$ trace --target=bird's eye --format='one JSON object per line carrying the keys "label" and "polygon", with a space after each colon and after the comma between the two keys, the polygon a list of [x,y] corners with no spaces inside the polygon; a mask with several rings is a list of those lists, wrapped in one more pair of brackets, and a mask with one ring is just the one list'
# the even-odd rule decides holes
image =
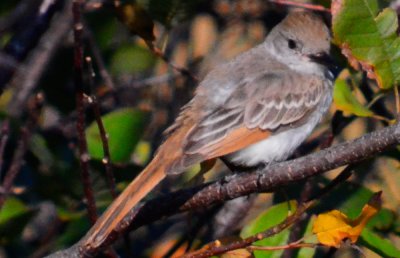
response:
{"label": "bird's eye", "polygon": [[295,49],[297,46],[296,42],[294,40],[290,39],[288,41],[288,47],[291,49]]}

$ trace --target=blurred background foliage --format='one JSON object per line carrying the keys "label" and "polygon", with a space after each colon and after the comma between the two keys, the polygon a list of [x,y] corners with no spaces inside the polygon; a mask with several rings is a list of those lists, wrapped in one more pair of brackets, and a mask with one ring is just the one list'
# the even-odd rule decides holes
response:
{"label": "blurred background foliage", "polygon": [[[111,1],[91,0],[84,3],[84,55],[90,57],[93,63],[85,63],[85,84],[99,104],[103,122],[108,135],[112,165],[118,191],[122,190],[145,166],[162,140],[162,133],[178,114],[180,107],[190,99],[197,83],[194,79],[181,74],[149,49],[149,42],[162,51],[172,64],[186,68],[200,79],[213,67],[261,42],[270,29],[283,18],[292,7],[260,0],[189,0],[149,0],[125,1],[115,10]],[[0,7],[0,86],[4,91],[0,99],[1,134],[0,139],[0,177],[3,183],[13,165],[18,164],[20,168],[10,190],[2,187],[0,194],[7,197],[0,211],[0,257],[41,257],[49,252],[70,246],[80,239],[90,227],[86,211],[80,173],[77,135],[75,122],[77,117],[73,71],[73,40],[71,28],[71,1],[54,0],[43,14],[37,14],[50,0],[1,0]],[[244,237],[258,232],[279,222],[293,209],[293,200],[299,200],[309,187],[312,193],[318,186],[326,185],[340,170],[282,189],[275,194],[261,194],[231,201],[224,207],[212,207],[208,210],[178,215],[142,228],[131,234],[129,240],[116,242],[116,250],[124,257],[161,257],[181,254],[187,249],[197,248],[214,239],[224,239],[228,236]],[[311,222],[316,214],[337,208],[353,219],[374,192],[383,190],[384,207],[370,223],[360,239],[360,246],[367,257],[400,257],[400,201],[399,152],[395,150],[358,165],[352,178],[325,197],[297,227],[299,237],[311,234]],[[364,72],[354,69],[336,47],[333,52],[342,69],[335,86],[335,102],[328,117],[299,152],[303,154],[314,149],[312,143],[334,136],[334,143],[354,138],[393,122],[396,110],[392,88],[396,78],[382,88]],[[90,158],[90,173],[99,214],[112,200],[105,173],[102,142],[89,101],[86,105],[86,131]],[[255,257],[321,257],[329,251],[325,248],[289,252],[255,252]],[[197,168],[179,178],[169,179],[152,193],[151,197],[184,187]],[[293,240],[293,232],[289,229],[272,238],[259,243],[273,246],[286,244],[289,238]],[[333,253],[331,257],[363,257],[360,252],[351,248],[343,248]],[[206,177],[207,181],[229,173],[225,167],[219,163]],[[398,1],[381,1],[379,6],[393,8],[388,18],[398,15]],[[22,159],[13,161],[28,129],[27,148]],[[392,26],[390,40],[397,40],[397,26]],[[330,7],[330,0],[319,0],[312,3]],[[336,33],[351,26],[345,22],[338,25]],[[399,55],[396,48],[387,55]],[[37,114],[33,111],[32,105],[39,106]],[[327,13],[322,13],[328,22],[330,18]],[[37,95],[44,99],[37,104]]]}

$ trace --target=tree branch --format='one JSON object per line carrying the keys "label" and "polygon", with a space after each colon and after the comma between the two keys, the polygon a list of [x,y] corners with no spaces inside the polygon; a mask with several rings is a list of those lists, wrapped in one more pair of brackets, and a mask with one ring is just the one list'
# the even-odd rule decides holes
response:
{"label": "tree branch", "polygon": [[38,85],[38,83],[46,69],[48,68],[49,63],[61,44],[63,39],[71,27],[72,20],[71,3],[67,2],[61,12],[56,14],[54,19],[50,22],[49,27],[39,40],[35,48],[32,49],[25,61],[15,67],[16,70],[10,83],[10,87],[13,87],[14,91],[12,98],[8,105],[7,110],[10,115],[14,117],[20,117],[23,111],[23,108],[27,100]]}
{"label": "tree branch", "polygon": [[212,205],[218,204],[231,199],[257,192],[271,192],[280,187],[339,167],[348,164],[353,164],[372,157],[383,151],[400,143],[400,122],[396,124],[368,134],[354,140],[348,141],[303,157],[271,165],[261,170],[257,170],[247,173],[235,174],[214,182],[187,189],[182,190],[145,202],[139,207],[133,210],[125,218],[102,243],[88,243],[85,247],[80,243],[85,243],[85,236],[80,242],[69,249],[56,253],[51,257],[68,257],[91,256],[113,243],[117,237],[127,231],[155,221],[163,217],[170,216],[177,213],[192,210],[204,209]]}
{"label": "tree branch", "polygon": [[[271,227],[266,230],[237,241],[233,241],[227,244],[222,244],[216,240],[214,242],[204,245],[201,249],[185,254],[180,258],[197,258],[210,257],[218,255],[241,248],[245,248],[250,246],[256,242],[263,239],[268,238],[277,234],[296,223],[297,223],[303,220],[309,208],[313,207],[317,201],[321,199],[321,197],[336,187],[341,183],[347,180],[351,175],[352,165],[346,167],[343,171],[316,195],[312,198],[300,201],[296,210],[295,213],[289,216],[284,220],[278,224]],[[289,242],[288,245],[279,247],[287,250],[291,244],[295,243],[296,239]],[[297,244],[303,240],[297,240]],[[275,248],[280,248],[278,247],[270,247],[270,249]]]}
{"label": "tree branch", "polygon": [[89,219],[92,225],[96,222],[97,216],[95,200],[93,190],[91,183],[89,164],[90,156],[89,157],[85,131],[85,110],[84,106],[85,92],[85,86],[83,80],[83,42],[82,38],[83,32],[83,26],[81,12],[83,1],[81,0],[73,0],[72,3],[73,23],[74,41],[74,79],[76,95],[76,108],[78,115],[76,123],[76,127],[78,135],[79,155],[79,159],[81,170],[81,175],[83,187]]}

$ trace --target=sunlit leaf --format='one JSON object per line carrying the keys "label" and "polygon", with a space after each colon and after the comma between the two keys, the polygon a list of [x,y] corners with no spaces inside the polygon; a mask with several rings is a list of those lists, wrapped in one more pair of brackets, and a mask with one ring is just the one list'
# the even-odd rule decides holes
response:
{"label": "sunlit leaf", "polygon": [[335,0],[332,4],[333,30],[334,40],[338,46],[342,49],[342,53],[347,57],[351,65],[357,69],[361,67],[366,71],[369,77],[375,79],[380,87],[387,89],[400,82],[400,40],[396,33],[398,26],[397,15],[395,11],[388,8],[379,13],[378,0]]}
{"label": "sunlit leaf", "polygon": [[[297,206],[295,200],[290,202],[282,203],[273,206],[261,214],[253,221],[244,227],[241,232],[240,236],[243,238],[259,233],[266,230],[271,227],[275,226],[287,218],[289,214],[294,212]],[[260,246],[273,246],[286,245],[289,234],[289,230],[287,229],[271,237],[256,242],[255,245]],[[280,257],[283,251],[284,250],[272,251],[258,251],[258,250],[254,252],[255,257],[259,258],[263,258]]]}
{"label": "sunlit leaf", "polygon": [[[146,122],[146,113],[130,108],[124,108],[108,114],[102,117],[103,123],[108,136],[109,144],[109,148],[111,155],[111,160],[114,162],[125,162],[129,160],[131,155],[143,132]],[[98,128],[97,123],[93,122],[86,130],[86,132],[88,143],[88,150],[91,157],[97,159],[102,159],[104,156],[101,138]]]}
{"label": "sunlit leaf", "polygon": [[322,244],[328,246],[339,248],[345,239],[350,239],[351,243],[355,243],[358,239],[369,220],[380,210],[381,206],[381,191],[373,196],[370,200],[363,208],[359,217],[354,220],[349,219],[345,214],[337,210],[335,210],[319,215],[315,221],[313,227],[313,233],[317,235],[318,241]]}
{"label": "sunlit leaf", "polygon": [[340,78],[336,80],[334,87],[334,101],[336,108],[342,111],[351,113],[358,116],[367,117],[374,115],[374,113],[364,106],[359,102],[351,91],[350,88],[345,80]]}
{"label": "sunlit leaf", "polygon": [[318,215],[318,216],[314,223],[313,232],[318,236],[318,241],[324,245],[336,247],[340,247],[341,243],[345,238],[349,237],[349,232],[352,228],[351,226],[351,222],[345,214],[337,210],[334,210],[327,213],[322,214]]}

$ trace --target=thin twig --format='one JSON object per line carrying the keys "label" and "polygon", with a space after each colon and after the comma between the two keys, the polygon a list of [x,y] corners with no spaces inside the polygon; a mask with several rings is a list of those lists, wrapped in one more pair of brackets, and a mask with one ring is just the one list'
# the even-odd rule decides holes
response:
{"label": "thin twig", "polygon": [[[368,81],[366,73],[363,73],[362,80],[358,87],[362,92],[367,102],[373,102],[373,104],[368,106],[374,113],[387,118],[392,119],[395,117],[393,113],[389,110],[387,108],[382,98],[377,99],[379,100],[374,101],[375,94]],[[382,124],[386,125],[391,124],[381,120]]]}
{"label": "thin twig", "polygon": [[43,94],[37,94],[33,99],[31,104],[29,107],[29,117],[25,125],[21,128],[20,137],[10,166],[7,172],[5,173],[5,177],[2,186],[2,193],[0,196],[0,210],[3,205],[7,197],[11,190],[14,181],[20,171],[22,166],[24,163],[24,156],[28,149],[30,140],[31,138],[32,132],[36,126],[39,117],[43,102]]}
{"label": "thin twig", "polygon": [[179,66],[170,61],[169,58],[158,48],[150,41],[145,41],[148,47],[153,53],[155,55],[159,57],[163,60],[170,66],[175,70],[181,74],[191,79],[196,82],[200,81],[199,80],[198,77],[192,74],[192,72],[187,69],[187,68]]}
{"label": "thin twig", "polygon": [[[25,17],[24,22],[21,26],[20,25],[21,29],[17,30],[13,34],[11,38],[4,47],[4,53],[9,54],[19,62],[25,59],[28,54],[30,54],[31,50],[36,47],[37,43],[42,35],[48,28],[51,21],[54,15],[58,11],[61,6],[61,0],[43,0],[40,5],[31,17]],[[15,69],[6,69],[3,67],[0,78],[0,95],[4,90],[6,85],[12,77],[15,72]]]}
{"label": "thin twig", "polygon": [[329,192],[331,191],[340,184],[346,181],[352,174],[354,169],[357,165],[358,163],[348,165],[344,170],[341,171],[339,175],[334,178],[331,182],[320,191],[316,194],[311,197],[308,201],[310,201],[318,198],[319,199],[324,196]]}
{"label": "thin twig", "polygon": [[181,75],[177,73],[167,73],[169,74],[165,74],[157,76],[151,77],[136,81],[132,80],[129,84],[125,85],[124,85],[121,87],[128,88],[143,88],[147,86],[158,84],[166,83],[173,80],[179,76]]}
{"label": "thin twig", "polygon": [[107,69],[102,56],[99,49],[98,45],[97,45],[92,31],[86,27],[85,32],[87,41],[92,52],[94,57],[95,62],[99,70],[99,72],[107,87],[108,87],[115,90],[116,88],[114,84],[113,80],[110,74]]}
{"label": "thin twig", "polygon": [[306,203],[300,204],[294,213],[286,218],[286,219],[277,225],[255,235],[253,235],[242,240],[236,241],[226,245],[215,245],[205,250],[201,250],[189,253],[182,256],[182,258],[204,258],[213,256],[225,253],[232,250],[243,248],[245,248],[253,244],[253,243],[272,236],[282,231],[287,228],[300,219],[305,212],[315,203],[311,201]]}
{"label": "thin twig", "polygon": [[398,86],[399,87],[397,84],[394,87],[395,102],[396,104],[396,117],[398,121],[400,119],[399,115],[400,117],[400,98]]}
{"label": "thin twig", "polygon": [[[104,165],[107,179],[112,197],[114,200],[117,196],[116,190],[115,179],[112,169],[111,162],[111,156],[109,148],[108,137],[107,133],[104,126],[101,116],[99,105],[96,96],[92,95],[88,99],[89,104],[92,108],[95,118],[99,131],[103,149],[103,153],[104,157],[103,156],[102,162]],[[90,77],[89,75],[90,81],[89,85],[93,86],[93,77],[96,77],[93,69],[92,62],[90,57],[86,57],[85,59],[88,65],[89,69]]]}
{"label": "thin twig", "polygon": [[90,157],[87,150],[87,144],[85,136],[85,125],[84,102],[85,97],[83,92],[78,92],[76,98],[76,106],[78,112],[78,116],[76,126],[78,134],[79,150],[79,161],[80,163],[82,180],[87,204],[88,214],[91,222],[93,225],[97,218],[95,200],[91,183],[89,168],[89,163]]}
{"label": "thin twig", "polygon": [[62,11],[58,16],[57,19],[53,19],[49,27],[38,42],[37,47],[33,49],[24,63],[18,66],[13,78],[10,83],[14,89],[12,99],[7,106],[8,113],[15,117],[19,117],[27,100],[37,86],[42,74],[48,69],[48,65],[56,51],[62,42],[63,37],[68,33],[72,20],[72,16],[70,10],[72,5],[68,2]]}
{"label": "thin twig", "polygon": [[316,11],[326,12],[330,13],[331,12],[330,9],[325,7],[321,5],[317,5],[305,3],[301,3],[293,1],[287,0],[269,0],[269,2],[270,2],[282,5],[286,5],[303,8]]}
{"label": "thin twig", "polygon": [[305,243],[301,241],[303,241],[301,238],[301,240],[290,243],[286,245],[276,246],[250,246],[246,248],[247,250],[252,251],[259,250],[264,251],[268,251],[285,250],[299,248],[315,248],[320,245],[319,244],[311,243]]}
{"label": "thin twig", "polygon": [[21,19],[25,19],[26,16],[33,10],[37,9],[38,5],[40,4],[40,0],[33,0],[29,1],[22,1],[18,2],[17,6],[8,14],[1,17],[0,18],[0,34],[2,34],[7,31],[11,30],[12,27],[19,21],[21,21]]}
{"label": "thin twig", "polygon": [[378,121],[389,123],[391,120],[391,119],[375,114],[373,114],[372,116],[371,114],[371,118],[372,118]]}
{"label": "thin twig", "polygon": [[4,153],[5,149],[9,136],[9,120],[7,119],[3,121],[1,129],[0,140],[0,178],[2,178],[3,161],[4,157]]}
{"label": "thin twig", "polygon": [[73,19],[74,43],[74,64],[76,95],[76,107],[78,114],[76,125],[78,134],[79,150],[79,158],[83,187],[87,204],[87,209],[90,222],[94,224],[97,219],[96,207],[95,200],[91,183],[89,168],[89,162],[90,158],[88,152],[85,131],[85,113],[84,100],[85,98],[83,80],[83,52],[82,37],[83,25],[81,21],[81,16],[82,0],[74,0],[72,5]]}
{"label": "thin twig", "polygon": [[[72,9],[73,16],[74,46],[74,63],[76,95],[76,107],[78,115],[76,125],[78,133],[79,151],[79,159],[81,170],[81,174],[84,191],[87,202],[87,208],[90,222],[93,224],[97,221],[96,205],[90,176],[89,164],[90,156],[89,157],[85,131],[85,107],[84,103],[86,98],[85,89],[87,92],[91,90],[84,86],[83,79],[83,38],[82,40],[83,33],[82,12],[82,0],[73,0]],[[108,248],[103,252],[107,257],[116,258],[117,256],[116,252],[112,248]],[[116,188],[111,187],[112,191]],[[117,195],[114,191],[111,193]],[[106,138],[105,131],[103,131]]]}
{"label": "thin twig", "polygon": [[[305,222],[310,218],[309,214],[305,214],[290,228],[290,232],[287,241],[288,244],[293,244],[293,242],[301,237],[307,225]],[[305,202],[311,198],[313,188],[316,184],[315,183],[315,179],[313,178],[311,179],[306,181],[302,188],[298,201],[300,203],[301,203]],[[292,248],[286,248],[283,252],[281,256],[281,258],[289,258],[297,256],[297,251],[299,251]]]}
{"label": "thin twig", "polygon": [[[386,96],[384,93],[380,93],[378,94],[371,99],[373,100],[369,101],[369,102],[366,106],[367,108],[371,108],[371,106],[373,106],[376,102],[380,100]],[[362,94],[365,94],[362,92],[361,90]]]}

